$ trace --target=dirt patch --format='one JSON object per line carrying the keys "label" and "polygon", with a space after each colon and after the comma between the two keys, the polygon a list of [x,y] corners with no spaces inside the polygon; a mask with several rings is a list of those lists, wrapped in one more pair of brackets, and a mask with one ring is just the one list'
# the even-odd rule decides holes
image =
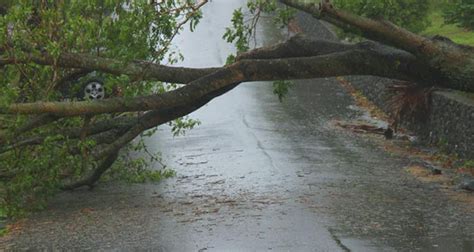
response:
{"label": "dirt patch", "polygon": [[453,180],[448,176],[441,174],[434,174],[432,170],[428,169],[425,167],[418,165],[413,165],[415,166],[410,166],[405,168],[406,171],[417,178],[418,179],[424,182],[433,182],[440,183],[447,187],[453,185]]}
{"label": "dirt patch", "polygon": [[359,91],[354,88],[349,81],[342,77],[337,77],[336,79],[345,90],[352,96],[354,100],[356,105],[367,110],[374,119],[377,119],[385,121],[391,124],[393,121],[389,116],[378,107],[370,101]]}
{"label": "dirt patch", "polygon": [[13,239],[14,236],[17,235],[22,232],[23,227],[25,223],[25,220],[20,220],[16,222],[8,225],[6,227],[7,232],[6,233],[4,236],[0,236],[0,251],[3,251],[3,249],[7,249],[8,248],[4,248],[3,244],[5,244]]}

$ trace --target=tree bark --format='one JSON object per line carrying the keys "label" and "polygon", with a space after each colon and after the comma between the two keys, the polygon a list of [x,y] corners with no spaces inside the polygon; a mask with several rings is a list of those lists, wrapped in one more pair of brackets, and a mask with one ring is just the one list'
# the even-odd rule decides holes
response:
{"label": "tree bark", "polygon": [[42,57],[31,55],[21,58],[14,58],[8,57],[0,58],[0,66],[10,64],[35,63],[41,65],[47,65],[51,66],[55,64],[63,68],[94,70],[116,75],[127,75],[132,77],[137,80],[157,80],[172,83],[186,84],[203,76],[212,73],[219,68],[195,68],[175,67],[158,64],[152,62],[140,61],[127,62],[115,59],[107,58],[86,54],[63,53],[58,57],[57,61],[52,57],[45,54]]}
{"label": "tree bark", "polygon": [[[292,40],[274,48],[257,50],[241,56],[241,60],[233,64],[219,69],[211,74],[202,73],[201,77],[185,86],[173,91],[165,93],[133,98],[115,98],[98,101],[72,102],[48,102],[13,104],[6,107],[0,107],[0,113],[7,114],[39,114],[48,113],[58,116],[67,116],[90,115],[106,113],[158,110],[184,105],[206,94],[235,83],[250,81],[267,81],[289,79],[298,79],[319,78],[349,75],[372,75],[394,79],[414,81],[421,80],[429,80],[432,76],[430,71],[412,55],[406,52],[368,42],[355,45],[347,45],[331,43],[326,41],[311,41],[303,38]],[[296,48],[300,48],[297,57],[292,57]],[[322,48],[321,45],[332,45],[325,49],[311,49],[314,48]],[[252,57],[257,57],[262,55],[264,59],[246,59]],[[279,56],[291,56],[283,58]]]}
{"label": "tree bark", "polygon": [[461,45],[456,44],[448,39],[431,39],[413,33],[384,20],[374,20],[355,15],[351,13],[336,9],[333,5],[330,0],[323,0],[317,5],[300,0],[281,0],[283,3],[331,23],[342,28],[349,26],[359,30],[367,38],[410,52],[431,69],[432,76],[429,85],[461,90],[463,91],[474,92],[474,48],[469,46]]}

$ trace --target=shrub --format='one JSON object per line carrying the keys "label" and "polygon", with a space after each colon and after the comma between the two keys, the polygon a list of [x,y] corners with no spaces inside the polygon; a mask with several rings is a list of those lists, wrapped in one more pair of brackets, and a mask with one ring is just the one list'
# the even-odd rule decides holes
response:
{"label": "shrub", "polygon": [[474,0],[457,0],[453,3],[447,4],[444,10],[444,14],[445,22],[449,24],[457,24],[458,26],[466,28],[470,30],[474,30]]}
{"label": "shrub", "polygon": [[414,32],[422,32],[429,24],[428,20],[429,6],[429,0],[335,0],[336,6],[350,11],[356,14],[371,18],[379,18],[381,17],[407,29]]}

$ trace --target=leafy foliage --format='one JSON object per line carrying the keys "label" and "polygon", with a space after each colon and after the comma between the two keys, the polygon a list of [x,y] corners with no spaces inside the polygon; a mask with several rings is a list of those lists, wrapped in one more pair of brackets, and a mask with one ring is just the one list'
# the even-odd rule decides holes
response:
{"label": "leafy foliage", "polygon": [[426,28],[429,24],[427,17],[428,16],[430,1],[426,0],[335,0],[334,4],[340,8],[348,10],[359,15],[371,18],[383,18],[409,30],[415,32],[420,32]]}
{"label": "leafy foliage", "polygon": [[[156,130],[151,130],[138,139],[134,142],[128,145],[123,153],[106,174],[102,178],[103,181],[115,181],[117,180],[131,183],[157,182],[163,179],[175,176],[175,172],[164,164],[161,157],[161,153],[154,153],[150,152],[145,143],[145,137],[149,136],[156,132]],[[157,168],[156,165],[162,166]]]}
{"label": "leafy foliage", "polygon": [[245,11],[241,8],[235,10],[231,19],[232,27],[228,27],[223,37],[227,42],[235,44],[238,52],[244,52],[250,49],[250,43],[253,37],[255,43],[254,46],[256,45],[255,37],[259,21],[262,17],[268,18],[268,17],[272,18],[274,22],[282,27],[287,26],[292,19],[295,12],[293,9],[280,5],[274,0],[248,0]]}
{"label": "leafy foliage", "polygon": [[273,81],[273,86],[274,90],[273,93],[278,96],[278,97],[281,103],[283,99],[287,94],[288,94],[289,90],[292,85],[292,82],[286,81],[275,81],[274,83]]}
{"label": "leafy foliage", "polygon": [[[73,80],[63,81],[74,74],[75,70],[61,68],[55,65],[48,66],[26,63],[29,58],[46,54],[56,58],[63,53],[77,53],[117,59],[125,62],[138,60],[145,61],[174,63],[182,59],[181,55],[170,48],[172,39],[188,24],[194,29],[203,15],[192,0],[158,1],[136,0],[106,0],[96,1],[72,0],[62,1],[50,0],[40,1],[21,0],[17,1],[2,1],[2,9],[0,13],[0,53],[16,59],[18,63],[0,67],[0,104],[43,101],[59,101],[65,97],[64,89],[74,94],[81,89],[81,83],[91,75],[87,72]],[[22,215],[30,210],[39,209],[45,206],[46,200],[57,192],[63,183],[79,179],[90,173],[98,164],[93,158],[93,148],[101,146],[94,139],[85,137],[71,138],[64,135],[61,129],[70,128],[86,128],[88,123],[117,118],[137,118],[136,112],[119,115],[104,115],[91,118],[62,118],[49,125],[37,128],[26,134],[15,136],[11,134],[32,118],[25,116],[0,116],[0,136],[8,136],[7,142],[2,143],[0,138],[0,211],[12,216]],[[106,89],[111,96],[131,97],[167,91],[177,87],[172,84],[143,80],[123,75],[119,76],[101,73],[100,77],[103,81]],[[132,157],[118,161],[107,177],[134,181],[155,180],[172,175],[169,170],[148,171],[145,165],[157,160]],[[174,134],[182,134],[185,129],[195,127],[199,122],[187,118],[183,118],[171,123]],[[24,145],[18,143],[44,136],[48,136],[39,143]]]}
{"label": "leafy foliage", "polygon": [[[278,25],[282,28],[288,25],[293,18],[295,10],[278,4],[277,1],[271,0],[251,0],[247,2],[246,11],[241,8],[234,11],[232,19],[232,27],[228,27],[223,37],[227,42],[235,44],[238,54],[247,51],[251,48],[250,42],[254,39],[254,46],[256,46],[256,33],[259,21],[264,15],[268,15],[273,19],[274,23]],[[277,81],[273,83],[274,92],[278,97],[280,102],[288,92],[292,82],[286,81]],[[237,56],[233,55],[229,55],[226,64],[230,64],[234,62]]]}
{"label": "leafy foliage", "polygon": [[252,32],[252,28],[247,24],[245,24],[244,19],[244,15],[241,8],[234,10],[232,21],[233,28],[226,28],[226,31],[223,37],[227,42],[231,43],[235,43],[236,49],[237,47],[238,52],[246,52],[249,48],[249,44],[248,46],[250,36]]}
{"label": "leafy foliage", "polygon": [[444,11],[444,16],[446,23],[451,24],[456,24],[462,27],[466,28],[470,30],[474,30],[474,2],[471,0],[457,0],[453,2],[455,3],[446,4]]}

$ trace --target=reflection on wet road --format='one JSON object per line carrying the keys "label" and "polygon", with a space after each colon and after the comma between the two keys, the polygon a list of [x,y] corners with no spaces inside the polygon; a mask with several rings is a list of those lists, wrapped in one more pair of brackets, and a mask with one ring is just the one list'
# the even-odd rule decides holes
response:
{"label": "reflection on wet road", "polygon": [[[395,157],[382,151],[370,140],[333,128],[330,121],[358,116],[350,107],[352,100],[332,78],[296,82],[288,98],[282,104],[272,93],[272,83],[247,83],[214,100],[191,116],[200,120],[203,124],[183,136],[173,137],[167,127],[161,127],[156,135],[147,142],[150,148],[162,151],[165,162],[177,170],[178,176],[159,184],[138,185],[129,187],[98,187],[94,192],[84,191],[62,194],[46,212],[40,213],[28,223],[24,234],[15,239],[17,248],[90,249],[181,251],[472,251],[474,247],[474,223],[473,210],[452,200],[437,190],[410,177],[403,169],[411,161]],[[177,44],[186,59],[183,65],[196,67],[221,66],[229,53],[233,52],[232,47],[220,39],[234,9],[243,5],[243,0],[214,0],[204,10],[204,19],[194,34],[186,32],[178,38]],[[262,26],[263,44],[272,44],[285,36],[268,24]]]}

